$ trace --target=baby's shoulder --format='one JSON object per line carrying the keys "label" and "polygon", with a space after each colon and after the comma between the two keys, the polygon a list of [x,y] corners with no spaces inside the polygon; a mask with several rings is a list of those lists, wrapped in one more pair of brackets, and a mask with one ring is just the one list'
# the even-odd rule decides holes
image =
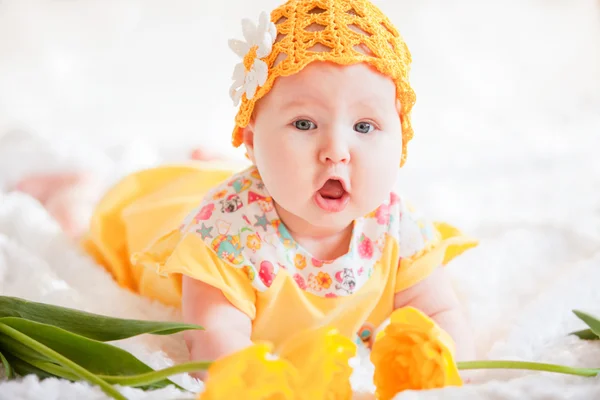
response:
{"label": "baby's shoulder", "polygon": [[278,217],[272,200],[265,188],[256,168],[252,167],[236,174],[209,191],[202,202],[188,216],[181,227],[182,233],[198,236],[207,247],[222,261],[232,267],[244,270],[256,290],[263,291],[270,287],[279,268],[279,262],[282,258],[279,243],[284,243],[288,235]]}

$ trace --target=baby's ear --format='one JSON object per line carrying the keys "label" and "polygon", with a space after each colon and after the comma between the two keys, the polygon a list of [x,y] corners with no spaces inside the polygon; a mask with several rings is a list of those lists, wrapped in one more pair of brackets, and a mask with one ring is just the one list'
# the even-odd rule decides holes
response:
{"label": "baby's ear", "polygon": [[246,148],[246,154],[249,159],[255,164],[254,153],[254,122],[252,119],[249,124],[243,129],[243,142]]}
{"label": "baby's ear", "polygon": [[396,104],[397,112],[400,113],[402,109],[402,107],[401,103],[399,99],[396,99]]}

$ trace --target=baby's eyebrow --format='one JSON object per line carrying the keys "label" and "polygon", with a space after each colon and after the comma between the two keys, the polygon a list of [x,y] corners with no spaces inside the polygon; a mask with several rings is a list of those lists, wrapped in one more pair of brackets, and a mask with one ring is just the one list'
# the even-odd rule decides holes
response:
{"label": "baby's eyebrow", "polygon": [[[284,100],[279,103],[279,110],[284,111],[291,109],[300,109],[315,106],[326,109],[332,106],[317,96],[307,96],[303,95],[299,97],[292,97]],[[362,109],[368,112],[378,114],[383,109],[385,109],[385,100],[381,98],[381,96],[377,94],[370,95],[360,96],[358,98],[352,99],[345,104],[351,109],[357,110]]]}
{"label": "baby's eyebrow", "polygon": [[360,98],[355,101],[350,103],[349,106],[352,109],[361,110],[359,109],[366,110],[369,112],[378,113],[385,109],[386,109],[386,102],[378,96],[372,96],[370,97]]}
{"label": "baby's eyebrow", "polygon": [[305,97],[301,98],[294,98],[287,101],[282,101],[280,104],[280,109],[283,110],[294,108],[301,108],[305,107],[309,105],[313,105],[324,106],[323,102],[319,98],[315,97]]}
{"label": "baby's eyebrow", "polygon": [[374,105],[378,106],[382,104],[385,104],[388,100],[387,96],[382,96],[381,93],[370,91],[372,92],[363,93],[362,96],[357,97],[353,103],[354,104],[359,105],[370,106]]}

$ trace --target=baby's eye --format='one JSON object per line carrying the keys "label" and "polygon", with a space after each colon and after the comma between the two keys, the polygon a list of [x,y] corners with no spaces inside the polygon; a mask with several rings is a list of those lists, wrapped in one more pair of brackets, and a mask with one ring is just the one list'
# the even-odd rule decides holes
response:
{"label": "baby's eye", "polygon": [[355,123],[354,130],[360,133],[366,134],[371,132],[375,129],[374,128],[372,124],[368,122],[360,122],[356,124]]}
{"label": "baby's eye", "polygon": [[299,121],[295,121],[293,124],[297,129],[302,130],[307,130],[316,129],[316,124],[308,120],[297,120]]}

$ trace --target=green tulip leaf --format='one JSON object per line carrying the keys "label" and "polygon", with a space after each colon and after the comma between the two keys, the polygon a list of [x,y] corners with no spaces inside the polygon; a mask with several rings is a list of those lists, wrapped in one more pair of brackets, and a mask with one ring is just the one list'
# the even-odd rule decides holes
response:
{"label": "green tulip leaf", "polygon": [[19,358],[9,356],[8,358],[13,368],[15,375],[23,377],[29,375],[36,375],[39,379],[52,378],[59,378],[68,379],[65,377],[56,375],[48,373],[48,372],[35,367],[29,363]]}
{"label": "green tulip leaf", "polygon": [[[155,371],[129,353],[119,348],[106,343],[87,338],[54,326],[14,317],[0,318],[0,323],[10,327],[51,349],[93,374],[98,375],[123,376],[144,374]],[[32,350],[24,351],[25,344],[17,345],[15,340],[9,341],[5,335],[0,335],[0,348],[4,350],[6,348],[17,357],[39,369],[42,364],[38,362],[56,361],[46,359]],[[161,382],[153,382],[152,387],[162,387],[176,384],[164,378]]]}
{"label": "green tulip leaf", "polygon": [[[72,373],[77,375],[81,379],[98,386],[109,396],[116,400],[128,400],[111,385],[94,374],[53,349],[5,323],[0,323],[0,334],[10,337],[29,347],[39,353],[45,355],[48,359],[53,360],[57,363],[69,369]],[[26,320],[15,319],[19,321],[31,322]],[[9,320],[9,318],[4,318],[4,320]]]}
{"label": "green tulip leaf", "polygon": [[578,337],[583,340],[600,340],[600,337],[594,333],[591,329],[584,329],[586,330],[575,331],[577,332],[572,332],[571,335],[574,335]]}
{"label": "green tulip leaf", "polygon": [[53,326],[90,339],[104,342],[124,339],[143,334],[169,335],[188,330],[198,330],[204,328],[198,325],[170,322],[147,321],[115,318],[85,312],[73,309],[46,304],[33,302],[14,297],[0,296],[0,319],[7,317],[13,317]]}
{"label": "green tulip leaf", "polygon": [[47,357],[41,354],[15,339],[5,335],[0,334],[0,349],[4,354],[7,358],[14,357],[25,360],[31,360],[50,361]]}
{"label": "green tulip leaf", "polygon": [[[588,339],[596,340],[600,334],[600,320],[597,318],[591,315],[581,311],[573,310],[574,314],[586,324],[590,329],[573,333],[581,338]],[[597,336],[594,338],[591,336],[593,335]]]}

